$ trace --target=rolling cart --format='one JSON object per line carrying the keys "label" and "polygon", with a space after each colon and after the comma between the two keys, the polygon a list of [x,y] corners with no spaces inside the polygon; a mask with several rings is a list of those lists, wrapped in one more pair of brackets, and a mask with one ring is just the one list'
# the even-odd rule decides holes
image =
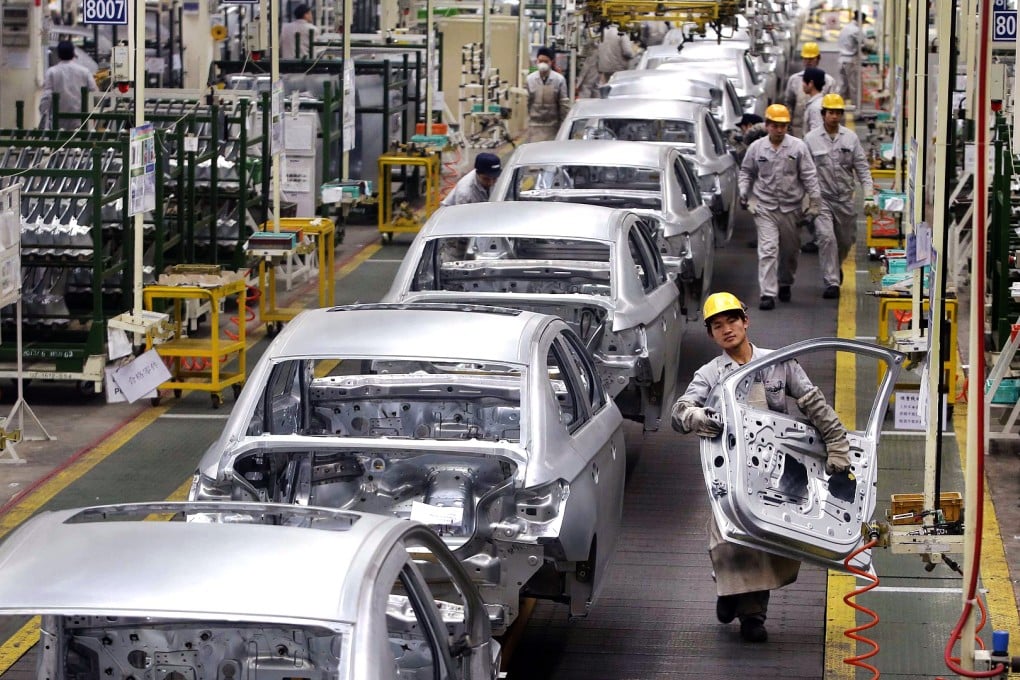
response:
{"label": "rolling cart", "polygon": [[[335,297],[335,223],[329,218],[315,217],[313,218],[281,218],[280,223],[280,232],[298,232],[305,236],[310,236],[313,243],[298,243],[297,248],[312,248],[317,254],[318,302],[320,307],[333,306]],[[258,286],[261,293],[259,297],[259,318],[267,327],[267,334],[272,337],[281,329],[283,324],[291,320],[300,312],[301,308],[277,306],[277,261],[287,255],[275,256],[267,250],[259,254],[258,279]],[[265,223],[261,228],[266,231],[271,230],[271,223]]]}
{"label": "rolling cart", "polygon": [[[210,392],[213,409],[223,404],[222,390],[231,386],[235,397],[239,394],[245,378],[245,366],[246,354],[244,313],[246,286],[243,277],[231,282],[213,286],[185,285],[162,285],[146,286],[143,290],[143,302],[145,309],[152,310],[154,299],[172,300],[171,324],[175,334],[171,340],[158,344],[151,332],[146,339],[147,349],[155,348],[160,356],[172,360],[169,367],[172,379],[160,385],[160,389],[173,389],[175,397],[180,397],[184,389]],[[188,300],[198,300],[210,304],[210,338],[190,338],[185,336],[184,306]],[[230,296],[236,296],[239,318],[237,339],[227,336],[220,325],[221,304]],[[237,371],[227,372],[223,365],[235,355],[237,359]],[[160,403],[158,395],[151,400],[154,406]],[[201,360],[203,365],[196,366],[191,362]]]}

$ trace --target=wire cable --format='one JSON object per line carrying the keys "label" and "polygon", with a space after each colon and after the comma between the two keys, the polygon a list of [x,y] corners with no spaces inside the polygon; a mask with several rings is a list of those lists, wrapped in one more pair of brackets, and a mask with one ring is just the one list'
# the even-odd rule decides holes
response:
{"label": "wire cable", "polygon": [[862,546],[858,548],[845,558],[844,564],[848,571],[859,577],[869,581],[866,585],[857,588],[843,597],[843,601],[854,610],[870,617],[870,621],[845,631],[843,635],[855,641],[867,645],[872,649],[862,654],[856,654],[843,660],[845,664],[871,671],[873,680],[880,678],[880,670],[865,661],[879,654],[880,647],[877,642],[859,634],[876,626],[880,620],[878,614],[869,608],[857,603],[853,599],[877,587],[880,581],[877,575],[864,571],[852,565],[851,561],[858,555],[867,551],[877,544],[878,540],[876,535]]}

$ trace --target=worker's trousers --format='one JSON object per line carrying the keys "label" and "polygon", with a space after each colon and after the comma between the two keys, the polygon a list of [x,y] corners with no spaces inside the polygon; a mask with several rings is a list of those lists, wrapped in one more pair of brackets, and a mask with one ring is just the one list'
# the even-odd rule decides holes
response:
{"label": "worker's trousers", "polygon": [[526,138],[526,142],[530,143],[555,140],[559,128],[559,124],[550,125],[542,125],[530,124],[527,130]]}
{"label": "worker's trousers", "polygon": [[798,227],[804,213],[799,208],[789,212],[782,212],[778,209],[767,209],[757,206],[754,217],[758,240],[758,277],[761,297],[777,297],[779,286],[790,286],[794,283],[800,250],[800,244]]}
{"label": "worker's trousers", "polygon": [[839,92],[847,104],[852,104],[859,107],[858,90],[860,71],[860,65],[857,59],[840,63],[840,75]]}
{"label": "worker's trousers", "polygon": [[820,265],[824,286],[841,286],[840,271],[843,262],[856,242],[857,216],[852,195],[845,199],[831,199],[823,197],[820,213],[815,221],[816,236],[819,249]]}

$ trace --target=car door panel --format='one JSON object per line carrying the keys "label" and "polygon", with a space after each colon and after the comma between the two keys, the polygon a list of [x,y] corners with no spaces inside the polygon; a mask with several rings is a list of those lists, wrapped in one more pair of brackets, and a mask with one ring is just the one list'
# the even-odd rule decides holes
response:
{"label": "car door panel", "polygon": [[[876,503],[878,441],[882,422],[904,354],[889,349],[854,340],[822,338],[800,342],[746,364],[722,380],[707,402],[721,414],[725,429],[720,437],[701,440],[702,466],[716,520],[725,539],[789,557],[814,561],[833,568],[843,568],[842,561],[861,544],[861,523],[870,520]],[[819,432],[804,417],[768,410],[750,398],[761,369],[792,359],[802,361],[815,352],[815,360],[832,352],[850,352],[856,361],[884,362],[887,370],[864,422],[846,423],[854,479],[850,485],[824,474],[825,446]]]}

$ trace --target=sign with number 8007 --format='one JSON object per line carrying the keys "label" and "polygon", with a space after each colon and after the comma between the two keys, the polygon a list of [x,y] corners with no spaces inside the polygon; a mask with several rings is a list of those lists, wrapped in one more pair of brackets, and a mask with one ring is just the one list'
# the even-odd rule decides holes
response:
{"label": "sign with number 8007", "polygon": [[127,0],[83,0],[83,23],[90,24],[127,25],[128,21],[127,14]]}

